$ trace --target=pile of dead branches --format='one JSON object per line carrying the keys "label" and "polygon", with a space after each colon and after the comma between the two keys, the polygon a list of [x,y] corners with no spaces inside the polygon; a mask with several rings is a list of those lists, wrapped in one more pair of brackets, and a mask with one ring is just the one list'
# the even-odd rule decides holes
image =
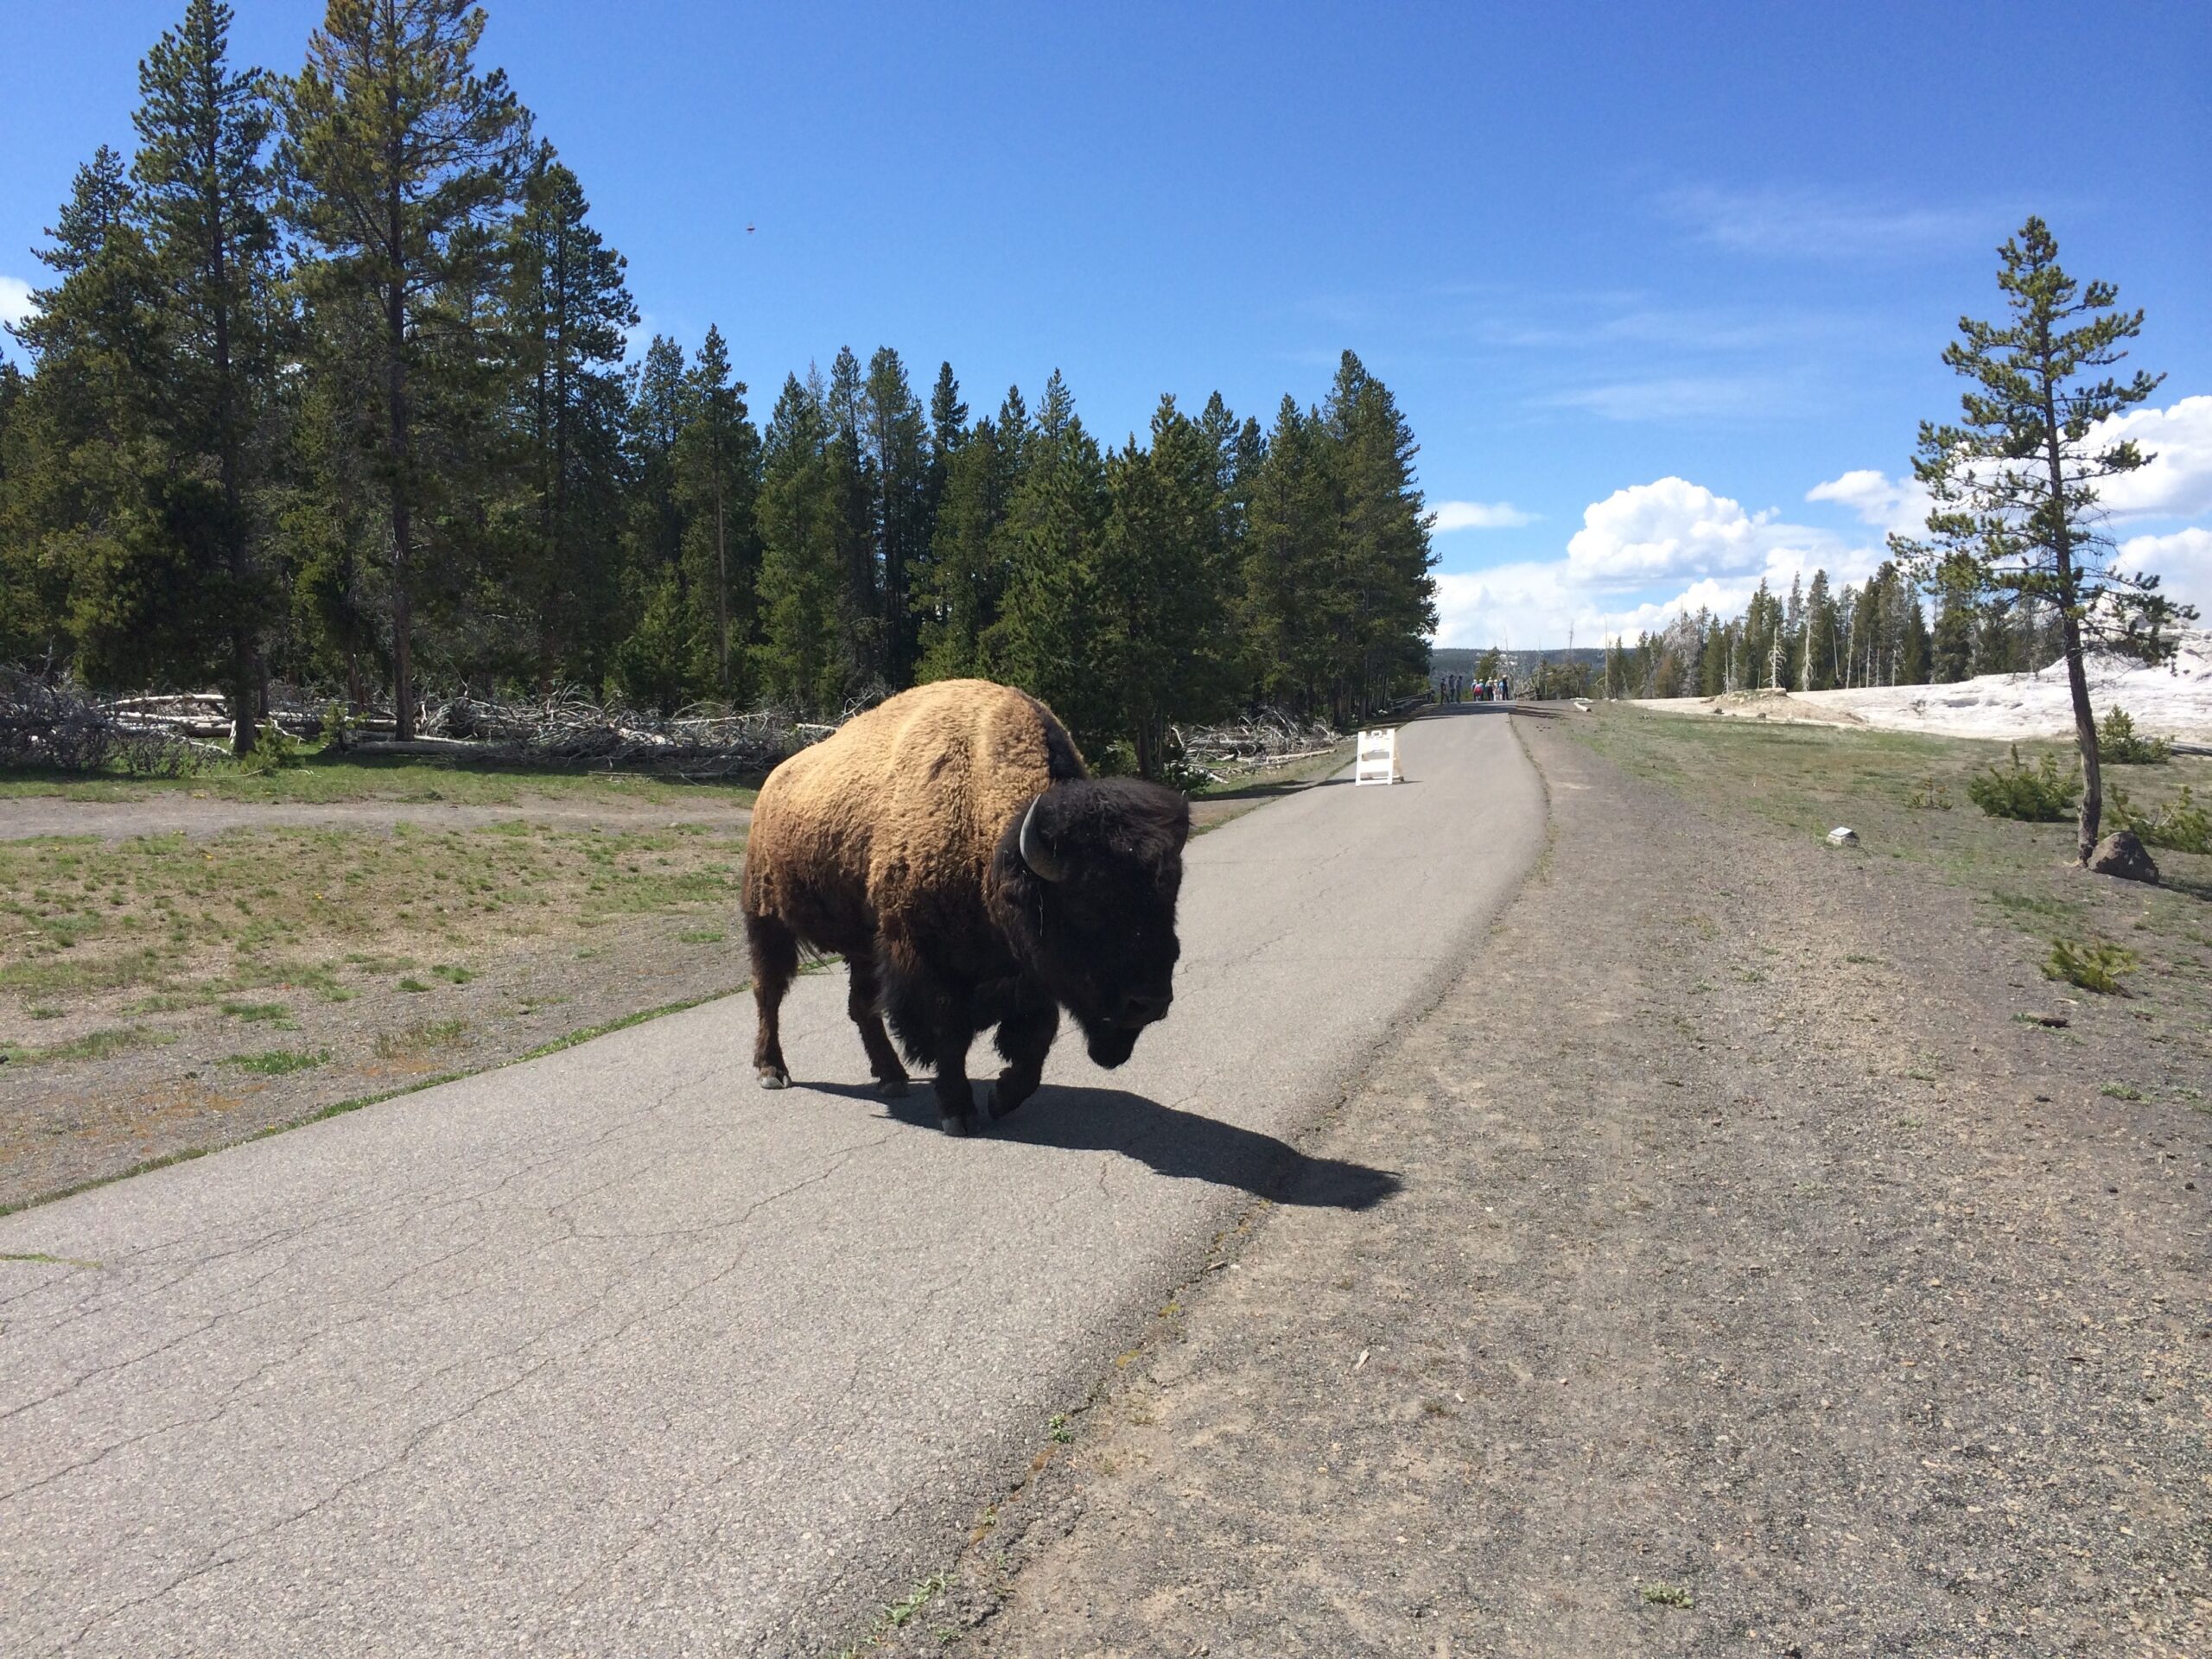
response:
{"label": "pile of dead branches", "polygon": [[1266,709],[1239,720],[1204,727],[1171,728],[1171,736],[1185,767],[1218,783],[1230,778],[1264,772],[1324,754],[1343,741],[1344,735],[1324,721],[1303,721],[1280,709]]}
{"label": "pile of dead branches", "polygon": [[118,704],[93,699],[67,683],[54,683],[16,671],[0,669],[0,766],[73,772],[94,772],[115,765],[133,776],[174,777],[188,773],[195,766],[200,751],[188,735],[143,721]]}
{"label": "pile of dead branches", "polygon": [[[560,691],[531,702],[500,701],[466,695],[428,705],[418,726],[418,747],[461,751],[492,764],[542,764],[646,772],[696,779],[716,779],[765,772],[784,758],[833,731],[840,722],[809,722],[777,709],[738,711],[715,705],[693,705],[668,715],[597,702],[575,691]],[[368,742],[364,749],[404,747]]]}

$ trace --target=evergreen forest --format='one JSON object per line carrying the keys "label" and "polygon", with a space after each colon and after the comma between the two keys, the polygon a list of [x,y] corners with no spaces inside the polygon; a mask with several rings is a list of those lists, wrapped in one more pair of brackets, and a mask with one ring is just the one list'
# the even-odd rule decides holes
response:
{"label": "evergreen forest", "polygon": [[1156,774],[1171,759],[1171,727],[1264,702],[1345,727],[1422,681],[1434,618],[1428,528],[1410,429],[1389,390],[1348,351],[1318,403],[1285,397],[1268,421],[1163,395],[1145,430],[1116,442],[1088,429],[1061,374],[973,404],[949,362],[918,375],[895,348],[843,349],[758,394],[734,375],[728,335],[629,347],[640,316],[621,256],[594,227],[587,193],[499,71],[477,62],[485,14],[465,0],[334,0],[289,76],[232,61],[227,6],[194,0],[142,60],[132,143],[86,159],[37,253],[47,274],[15,336],[29,371],[0,364],[0,663],[98,690],[220,688],[239,750],[251,748],[273,682],[390,709],[403,739],[429,691],[524,696],[563,689],[664,713],[701,702],[833,716],[918,681],[981,674],[1046,698],[1102,763]]}

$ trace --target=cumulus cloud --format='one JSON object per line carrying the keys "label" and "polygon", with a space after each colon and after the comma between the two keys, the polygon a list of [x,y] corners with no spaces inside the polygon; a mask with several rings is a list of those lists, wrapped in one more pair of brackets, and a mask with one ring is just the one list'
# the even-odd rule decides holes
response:
{"label": "cumulus cloud", "polygon": [[1518,528],[1535,522],[1538,515],[1521,510],[1506,502],[1490,503],[1452,500],[1430,504],[1435,517],[1433,531],[1442,532],[1471,529]]}
{"label": "cumulus cloud", "polygon": [[2163,578],[2160,591],[2179,602],[2196,606],[2206,617],[2212,617],[2212,530],[2192,526],[2168,535],[2145,535],[2129,538],[2119,545],[2116,563],[2124,571],[2152,573]]}
{"label": "cumulus cloud", "polygon": [[[2103,505],[2120,518],[2193,518],[2212,512],[2212,395],[2187,397],[2166,408],[2137,408],[2105,423],[2091,436],[2098,446],[2132,439],[2152,460],[2144,468],[2107,480],[2099,487]],[[1851,510],[1865,523],[1909,535],[1923,534],[1930,502],[1924,486],[1910,477],[1894,479],[1878,469],[1857,469],[1814,486],[1806,499],[1836,503]]]}
{"label": "cumulus cloud", "polygon": [[1729,575],[1797,566],[1807,557],[1839,552],[1840,540],[1827,531],[1779,522],[1771,509],[1750,513],[1737,501],[1675,475],[1629,487],[1586,508],[1583,527],[1568,541],[1568,568],[1585,581],[1617,587],[1637,586],[1667,578]]}
{"label": "cumulus cloud", "polygon": [[1924,533],[1926,516],[1932,504],[1924,486],[1910,477],[1893,480],[1878,469],[1850,470],[1836,479],[1821,483],[1807,493],[1807,501],[1835,503],[1852,510],[1863,523],[1904,535],[1916,536]]}
{"label": "cumulus cloud", "polygon": [[2139,471],[2108,480],[2101,488],[2103,500],[2115,513],[2135,517],[2196,517],[2212,512],[2212,395],[2187,397],[2164,409],[2139,407],[2105,423],[2095,435],[2099,441],[2133,440],[2152,460]]}
{"label": "cumulus cloud", "polygon": [[1822,567],[1837,584],[1863,580],[1882,556],[1878,547],[1853,543],[1829,531],[1781,522],[1772,511],[1747,512],[1739,502],[1673,476],[1620,490],[1588,507],[1563,560],[1513,562],[1476,572],[1440,574],[1438,579],[1439,645],[1557,646],[1572,633],[1584,644],[1663,627],[1672,616],[1705,607],[1726,615],[1740,612],[1763,579],[1777,593]]}

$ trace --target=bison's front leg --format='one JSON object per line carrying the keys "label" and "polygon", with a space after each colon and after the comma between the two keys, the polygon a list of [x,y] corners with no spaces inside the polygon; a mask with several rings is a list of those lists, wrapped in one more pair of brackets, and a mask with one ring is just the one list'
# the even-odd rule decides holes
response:
{"label": "bison's front leg", "polygon": [[950,1135],[969,1135],[978,1128],[971,1085],[966,1074],[966,1055],[976,1027],[971,1014],[969,991],[950,988],[901,940],[886,937],[880,963],[885,1011],[908,1058],[934,1065],[934,1088],[943,1129]]}
{"label": "bison's front leg", "polygon": [[1007,1117],[1030,1097],[1039,1085],[1042,1068],[1057,1033],[1060,1015],[1058,1005],[1048,1001],[1040,1007],[1025,1007],[1001,1019],[995,1045],[1008,1064],[993,1086],[988,1106],[994,1119]]}

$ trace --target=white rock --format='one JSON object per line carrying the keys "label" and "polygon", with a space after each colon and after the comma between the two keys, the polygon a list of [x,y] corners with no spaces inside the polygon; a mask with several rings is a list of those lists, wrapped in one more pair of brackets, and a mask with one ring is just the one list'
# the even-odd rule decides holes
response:
{"label": "white rock", "polygon": [[1852,828],[1839,826],[1828,832],[1826,840],[1827,844],[1837,847],[1853,846],[1859,844],[1859,838]]}

